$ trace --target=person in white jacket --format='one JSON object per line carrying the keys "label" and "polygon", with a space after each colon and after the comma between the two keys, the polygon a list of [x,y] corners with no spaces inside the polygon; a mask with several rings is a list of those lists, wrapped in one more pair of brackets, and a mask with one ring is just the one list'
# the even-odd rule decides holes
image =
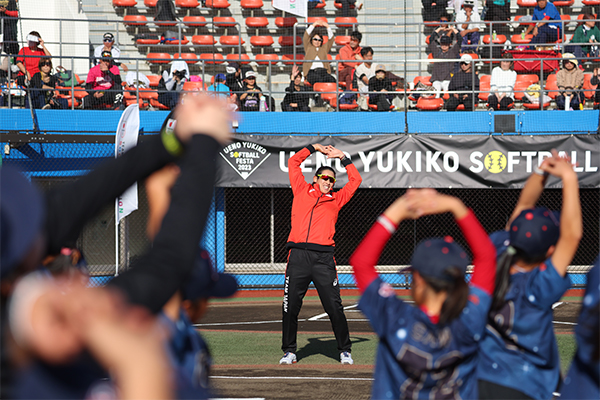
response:
{"label": "person in white jacket", "polygon": [[514,103],[514,88],[518,74],[513,69],[513,54],[506,52],[502,56],[502,60],[499,66],[495,67],[492,71],[490,82],[490,90],[491,92],[488,98],[489,107],[495,110],[509,110],[510,105]]}
{"label": "person in white jacket", "polygon": [[475,0],[463,0],[462,8],[456,15],[456,25],[462,38],[461,49],[463,53],[469,52],[471,53],[475,53],[480,40],[481,19],[478,13],[474,11]]}

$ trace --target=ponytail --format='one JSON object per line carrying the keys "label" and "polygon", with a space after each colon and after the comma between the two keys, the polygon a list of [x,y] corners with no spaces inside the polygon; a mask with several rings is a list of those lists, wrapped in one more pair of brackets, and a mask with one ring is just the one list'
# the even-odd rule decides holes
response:
{"label": "ponytail", "polygon": [[510,281],[510,268],[514,261],[517,250],[513,246],[508,246],[506,250],[498,257],[497,264],[496,278],[495,285],[495,289],[493,294],[491,310],[498,310],[504,305],[506,293],[507,293]]}
{"label": "ponytail", "polygon": [[449,267],[444,272],[452,278],[451,282],[444,281],[429,277],[422,277],[426,282],[435,292],[439,292],[443,290],[447,291],[447,297],[442,306],[439,321],[440,324],[447,324],[460,315],[464,308],[467,302],[469,294],[469,288],[460,269],[456,267]]}

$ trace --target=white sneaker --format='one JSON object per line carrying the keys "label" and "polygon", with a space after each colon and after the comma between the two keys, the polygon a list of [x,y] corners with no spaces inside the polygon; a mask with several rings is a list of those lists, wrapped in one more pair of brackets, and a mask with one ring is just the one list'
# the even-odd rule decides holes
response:
{"label": "white sneaker", "polygon": [[297,363],[297,359],[295,354],[291,352],[286,352],[282,358],[280,360],[279,364],[286,364],[291,365],[289,364]]}
{"label": "white sneaker", "polygon": [[350,352],[344,352],[340,353],[340,360],[342,365],[353,365],[353,363],[354,363]]}

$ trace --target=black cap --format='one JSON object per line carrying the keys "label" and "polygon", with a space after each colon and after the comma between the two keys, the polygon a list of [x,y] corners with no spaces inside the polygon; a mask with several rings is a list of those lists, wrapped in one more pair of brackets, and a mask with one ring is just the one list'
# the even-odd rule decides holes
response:
{"label": "black cap", "polygon": [[440,44],[445,45],[450,45],[452,43],[452,39],[449,36],[445,35],[440,38]]}

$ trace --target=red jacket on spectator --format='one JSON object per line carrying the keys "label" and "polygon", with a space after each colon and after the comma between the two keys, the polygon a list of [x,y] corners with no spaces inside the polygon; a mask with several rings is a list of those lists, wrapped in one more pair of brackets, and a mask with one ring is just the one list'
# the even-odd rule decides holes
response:
{"label": "red jacket on spectator", "polygon": [[[360,54],[361,46],[357,46],[356,49],[352,49],[348,43],[339,51],[339,58],[342,60],[351,60],[355,59],[355,54]],[[362,62],[362,60],[357,60],[357,62],[340,62],[338,65],[339,72],[345,68],[354,68]]]}

